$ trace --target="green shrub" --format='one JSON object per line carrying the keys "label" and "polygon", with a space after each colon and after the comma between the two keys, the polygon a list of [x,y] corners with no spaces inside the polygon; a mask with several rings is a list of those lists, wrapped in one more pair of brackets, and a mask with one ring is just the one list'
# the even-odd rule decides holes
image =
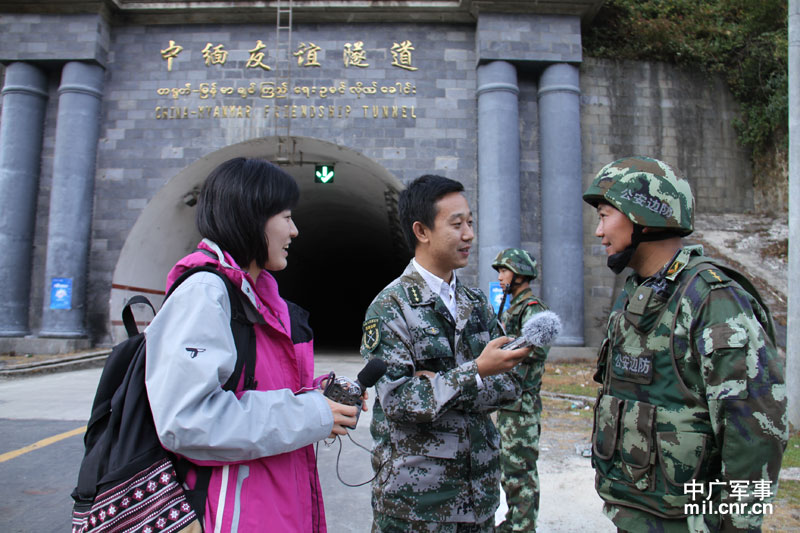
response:
{"label": "green shrub", "polygon": [[584,54],[594,57],[661,61],[724,76],[734,96],[740,104],[743,116],[734,122],[741,143],[751,147],[759,154],[776,141],[786,142],[788,138],[788,41],[786,0],[607,0],[583,36]]}

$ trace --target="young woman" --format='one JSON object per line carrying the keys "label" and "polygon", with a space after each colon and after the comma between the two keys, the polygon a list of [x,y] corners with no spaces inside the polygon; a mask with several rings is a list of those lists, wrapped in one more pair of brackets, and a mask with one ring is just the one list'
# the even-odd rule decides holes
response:
{"label": "young woman", "polygon": [[[270,272],[286,268],[290,242],[299,234],[290,214],[300,195],[295,179],[274,165],[262,160],[238,158],[222,163],[208,177],[198,198],[196,222],[203,239],[195,252],[181,259],[168,274],[167,289],[184,271],[199,265],[212,265],[238,286],[263,320],[254,325],[256,342],[255,390],[246,390],[241,379],[235,393],[222,388],[233,372],[237,357],[231,326],[231,305],[224,280],[209,272],[194,273],[174,291],[147,329],[146,385],[156,428],[163,446],[196,465],[212,466],[203,522],[205,532],[266,530],[293,532],[326,532],[323,504],[312,444],[326,437],[346,433],[344,426],[355,424],[355,407],[338,404],[324,397],[314,383],[312,342],[305,311],[281,299],[276,282]],[[197,473],[192,468],[186,482],[193,488]]]}

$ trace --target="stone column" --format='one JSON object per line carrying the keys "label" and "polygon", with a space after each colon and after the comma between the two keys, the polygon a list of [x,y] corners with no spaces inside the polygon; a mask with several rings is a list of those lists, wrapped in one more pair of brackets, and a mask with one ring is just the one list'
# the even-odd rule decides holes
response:
{"label": "stone column", "polygon": [[2,90],[3,99],[2,118],[0,127],[0,251],[0,336],[9,337],[25,336],[30,332],[28,323],[33,241],[45,113],[47,96],[47,77],[40,69],[28,63],[16,62],[6,67],[5,84]]}
{"label": "stone column", "polygon": [[478,67],[477,73],[478,125],[478,269],[479,288],[488,294],[489,282],[497,280],[491,264],[498,253],[507,247],[520,247],[520,147],[517,73],[513,64],[503,61],[495,61]]}
{"label": "stone column", "polygon": [[562,332],[555,344],[567,346],[580,346],[584,345],[582,198],[582,161],[581,154],[579,69],[575,66],[561,63],[549,66],[543,71],[539,83],[539,99],[542,221],[542,298],[560,317],[563,324]]}
{"label": "stone column", "polygon": [[59,100],[54,155],[53,181],[50,199],[49,224],[45,278],[46,292],[40,337],[86,337],[85,313],[86,309],[85,301],[97,147],[104,71],[99,65],[71,61],[64,66],[59,91]]}

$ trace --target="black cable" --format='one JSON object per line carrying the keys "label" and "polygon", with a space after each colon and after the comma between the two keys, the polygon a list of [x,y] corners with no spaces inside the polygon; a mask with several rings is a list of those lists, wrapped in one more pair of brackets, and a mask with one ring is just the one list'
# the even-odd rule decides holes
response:
{"label": "black cable", "polygon": [[[356,484],[352,484],[348,483],[342,479],[339,468],[340,458],[343,447],[341,438],[337,434],[334,439],[339,442],[339,449],[337,453],[336,464],[336,474],[340,482],[346,486],[356,488],[372,482],[378,476],[382,469],[389,460],[385,461],[380,464],[374,476],[364,482]],[[363,445],[354,440],[348,431],[347,435],[351,442],[353,442],[355,445],[373,455],[374,452]],[[326,440],[326,445],[333,444],[332,440],[330,444]],[[316,445],[318,451],[319,441]],[[318,452],[317,455],[317,462],[318,460]]]}
{"label": "black cable", "polygon": [[351,442],[352,442],[359,447],[371,454],[374,453],[369,449],[363,445],[362,445],[353,439],[351,433],[349,432],[348,431],[347,435]]}

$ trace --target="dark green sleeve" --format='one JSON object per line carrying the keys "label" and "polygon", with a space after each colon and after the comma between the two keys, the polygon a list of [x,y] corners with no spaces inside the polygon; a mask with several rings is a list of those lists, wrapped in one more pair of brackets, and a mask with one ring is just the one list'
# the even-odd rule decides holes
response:
{"label": "dark green sleeve", "polygon": [[[482,385],[471,391],[471,394],[464,395],[459,403],[459,407],[469,412],[480,413],[487,413],[494,412],[502,406],[512,403],[518,399],[522,390],[522,385],[516,373],[511,371],[481,378]],[[482,312],[489,332],[489,338],[493,339],[505,335],[497,316],[483,293],[478,291],[479,300],[481,304],[478,309]],[[474,355],[476,359],[485,347],[483,343],[478,350],[476,346]]]}
{"label": "dark green sleeve", "polygon": [[[432,377],[416,374],[418,370],[414,358],[414,341],[403,315],[391,299],[385,299],[380,302],[373,303],[367,311],[360,354],[366,359],[381,358],[387,363],[387,373],[375,386],[383,410],[388,419],[406,423],[425,423],[435,420],[448,410],[456,407],[463,408],[470,405],[470,399],[482,397],[478,387],[476,362],[470,361],[443,372],[438,372]],[[441,351],[450,351],[450,346],[441,346]],[[368,332],[376,335],[368,338]]]}
{"label": "dark green sleeve", "polygon": [[[522,314],[522,319],[521,323],[524,324],[536,314],[549,309],[544,304],[537,302],[526,307]],[[535,347],[532,351],[529,357],[532,359],[537,360],[544,361],[547,357],[550,347],[546,346],[547,347]]]}
{"label": "dark green sleeve", "polygon": [[[702,376],[716,442],[721,452],[722,476],[727,485],[723,490],[723,502],[742,502],[748,505],[771,501],[773,497],[764,494],[764,488],[776,489],[782,456],[788,437],[788,428],[786,414],[786,389],[784,377],[784,359],[768,339],[762,326],[754,315],[755,300],[735,283],[710,290],[706,303],[694,323],[692,329],[694,347],[700,359]],[[760,525],[762,516],[746,512],[742,514],[730,514],[723,517],[726,526],[736,531],[746,531]],[[747,497],[733,497],[730,493],[731,482],[747,485]]]}

